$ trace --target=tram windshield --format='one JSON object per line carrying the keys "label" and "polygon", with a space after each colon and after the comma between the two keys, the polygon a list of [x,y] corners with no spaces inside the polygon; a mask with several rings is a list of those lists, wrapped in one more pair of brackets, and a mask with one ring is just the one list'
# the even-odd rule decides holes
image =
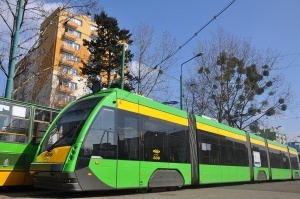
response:
{"label": "tram windshield", "polygon": [[65,110],[60,116],[56,122],[51,128],[44,141],[41,152],[46,151],[50,151],[55,148],[61,146],[70,146],[74,144],[85,122],[92,111],[96,106],[102,99],[104,97],[98,97],[92,98],[82,100],[77,102],[73,104]]}

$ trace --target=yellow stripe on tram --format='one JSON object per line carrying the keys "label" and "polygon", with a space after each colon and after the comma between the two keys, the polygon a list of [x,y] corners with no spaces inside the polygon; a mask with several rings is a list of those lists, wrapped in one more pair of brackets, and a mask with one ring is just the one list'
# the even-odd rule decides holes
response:
{"label": "yellow stripe on tram", "polygon": [[272,144],[268,143],[268,147],[272,149],[279,150],[284,152],[288,152],[287,148],[280,147]]}
{"label": "yellow stripe on tram", "polygon": [[136,113],[139,113],[138,106],[138,104],[133,103],[123,100],[119,99],[117,100],[118,108],[128,111]]}
{"label": "yellow stripe on tram", "polygon": [[175,122],[177,123],[186,126],[188,125],[188,121],[187,118],[183,118],[175,115],[158,110],[148,107],[134,103],[119,99],[118,100],[118,108],[128,111],[141,114],[159,119],[166,121],[173,122],[177,121]]}
{"label": "yellow stripe on tram", "polygon": [[254,144],[256,144],[261,146],[265,146],[265,143],[262,141],[251,138],[250,137],[250,142]]}
{"label": "yellow stripe on tram", "polygon": [[290,150],[290,152],[289,150],[290,154],[296,155],[297,156],[298,155],[297,151]]}
{"label": "yellow stripe on tram", "polygon": [[231,132],[215,127],[205,124],[197,122],[197,129],[199,129],[216,134],[223,136],[229,137],[232,138],[243,141],[246,141],[246,136],[238,134]]}

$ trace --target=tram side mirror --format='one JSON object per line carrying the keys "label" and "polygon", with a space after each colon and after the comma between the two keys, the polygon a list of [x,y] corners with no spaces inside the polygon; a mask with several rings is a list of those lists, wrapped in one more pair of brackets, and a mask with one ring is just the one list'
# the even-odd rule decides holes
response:
{"label": "tram side mirror", "polygon": [[92,92],[95,93],[100,91],[101,90],[100,87],[100,81],[95,81],[92,86]]}

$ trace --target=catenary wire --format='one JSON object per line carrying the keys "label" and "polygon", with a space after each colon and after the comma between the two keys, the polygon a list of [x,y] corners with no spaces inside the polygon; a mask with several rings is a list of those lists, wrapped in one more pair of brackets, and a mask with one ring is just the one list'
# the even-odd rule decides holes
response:
{"label": "catenary wire", "polygon": [[232,5],[235,1],[236,0],[232,0],[228,5],[223,8],[220,12],[213,16],[214,17],[210,20],[202,27],[191,37],[184,43],[180,46],[178,48],[175,52],[170,55],[169,55],[156,65],[154,68],[155,69],[161,64],[173,56],[178,52],[193,39],[205,28],[211,23],[215,20]]}

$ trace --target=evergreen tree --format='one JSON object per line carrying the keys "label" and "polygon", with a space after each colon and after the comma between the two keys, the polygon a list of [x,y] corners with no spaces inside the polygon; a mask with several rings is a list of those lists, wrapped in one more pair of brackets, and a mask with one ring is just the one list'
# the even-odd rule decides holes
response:
{"label": "evergreen tree", "polygon": [[[83,66],[81,69],[83,74],[87,75],[88,81],[92,82],[100,77],[101,88],[121,88],[121,77],[122,53],[122,49],[123,45],[130,45],[133,41],[130,39],[131,35],[128,30],[119,28],[118,23],[116,19],[112,17],[108,17],[103,10],[98,16],[97,13],[94,17],[95,22],[97,25],[97,36],[89,41],[84,39],[82,44],[87,47],[90,53],[90,57],[88,63],[82,62]],[[124,90],[130,91],[134,89],[132,85],[132,77],[129,73],[129,70],[124,69]],[[132,59],[133,55],[130,50],[126,49],[125,54],[124,65],[128,64]]]}

